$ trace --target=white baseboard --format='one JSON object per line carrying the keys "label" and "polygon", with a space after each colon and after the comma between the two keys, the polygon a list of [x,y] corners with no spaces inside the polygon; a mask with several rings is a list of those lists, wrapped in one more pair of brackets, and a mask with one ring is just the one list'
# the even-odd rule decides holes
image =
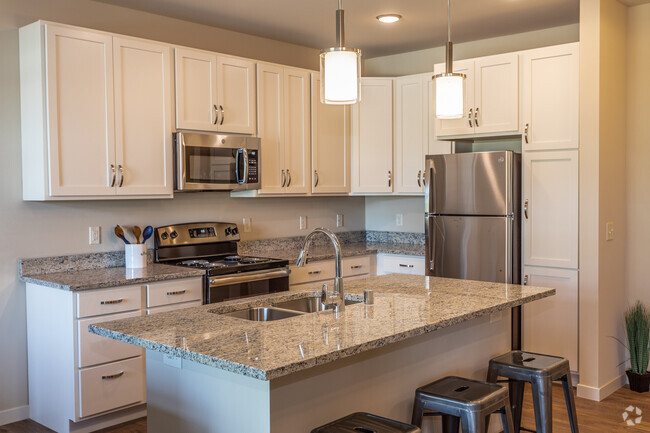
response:
{"label": "white baseboard", "polygon": [[625,385],[626,381],[626,375],[624,374],[613,379],[609,382],[601,387],[593,387],[581,384],[578,384],[577,389],[577,396],[583,398],[595,401],[602,401],[617,390]]}
{"label": "white baseboard", "polygon": [[20,421],[29,418],[29,407],[30,406],[26,405],[2,411],[0,411],[0,426]]}

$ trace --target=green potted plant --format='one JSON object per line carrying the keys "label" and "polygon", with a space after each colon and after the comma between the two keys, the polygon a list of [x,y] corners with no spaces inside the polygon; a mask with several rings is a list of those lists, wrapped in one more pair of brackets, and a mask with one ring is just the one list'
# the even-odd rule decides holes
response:
{"label": "green potted plant", "polygon": [[649,354],[650,326],[650,314],[639,300],[637,303],[626,311],[625,316],[625,321],[628,346],[630,357],[631,368],[626,371],[631,390],[638,392],[648,392],[650,388],[650,373],[648,372]]}

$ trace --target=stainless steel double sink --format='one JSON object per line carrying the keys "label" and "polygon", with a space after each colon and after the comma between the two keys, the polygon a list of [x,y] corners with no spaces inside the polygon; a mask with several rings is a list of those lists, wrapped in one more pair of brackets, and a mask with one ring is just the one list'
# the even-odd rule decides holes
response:
{"label": "stainless steel double sink", "polygon": [[[254,321],[273,321],[315,312],[328,310],[321,301],[320,297],[306,297],[287,301],[274,303],[269,307],[256,307],[224,313],[217,313],[225,316]],[[348,305],[359,303],[360,301],[345,300],[345,304]]]}

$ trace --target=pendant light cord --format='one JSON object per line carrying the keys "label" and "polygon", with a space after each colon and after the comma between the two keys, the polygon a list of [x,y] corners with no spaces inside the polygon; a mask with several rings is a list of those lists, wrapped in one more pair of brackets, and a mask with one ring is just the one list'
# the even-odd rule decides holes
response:
{"label": "pendant light cord", "polygon": [[[451,42],[451,34],[450,17],[450,0],[448,0],[448,42]],[[342,0],[339,0],[339,5],[341,1]]]}

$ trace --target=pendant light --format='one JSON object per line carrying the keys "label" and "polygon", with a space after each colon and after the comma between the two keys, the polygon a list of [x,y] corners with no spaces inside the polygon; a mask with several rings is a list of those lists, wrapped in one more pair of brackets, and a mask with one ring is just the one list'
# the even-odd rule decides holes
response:
{"label": "pendant light", "polygon": [[341,105],[358,103],[360,99],[360,66],[361,50],[345,47],[344,12],[341,6],[342,0],[339,0],[336,15],[336,36],[337,46],[322,50],[320,56],[320,66],[321,102],[327,104],[334,104]]}
{"label": "pendant light", "polygon": [[439,119],[457,119],[464,117],[464,104],[465,100],[464,95],[465,80],[466,76],[463,74],[453,72],[453,46],[451,40],[450,9],[450,0],[448,0],[448,26],[446,50],[446,65],[445,72],[432,77],[435,83],[435,95],[436,117]]}

